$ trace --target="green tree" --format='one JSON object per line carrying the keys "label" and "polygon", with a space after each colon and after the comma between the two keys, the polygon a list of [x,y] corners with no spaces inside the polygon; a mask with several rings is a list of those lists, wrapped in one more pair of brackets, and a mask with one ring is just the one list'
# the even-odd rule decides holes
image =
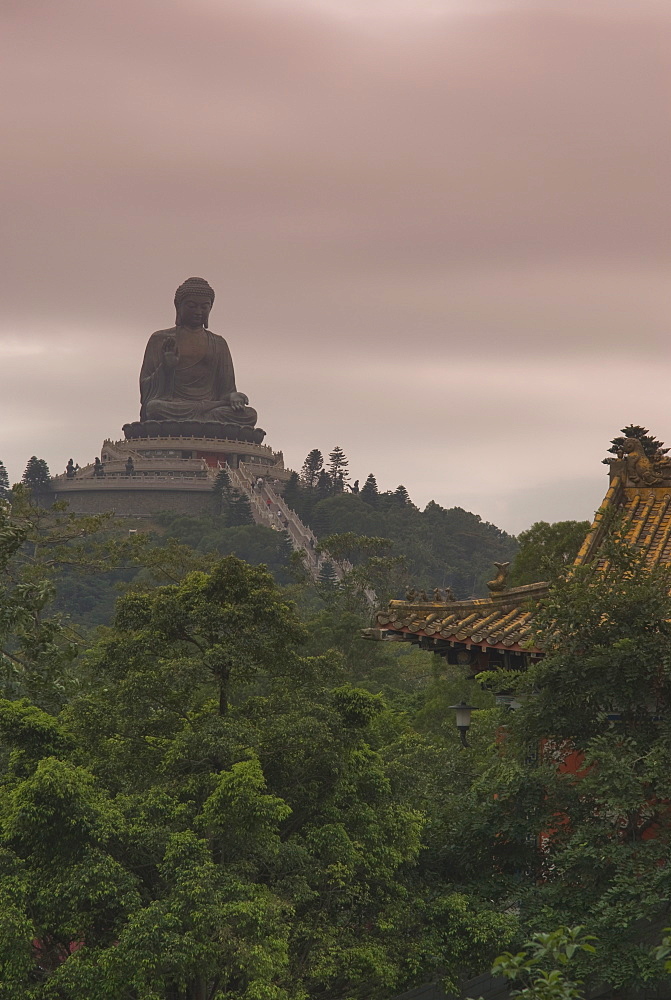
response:
{"label": "green tree", "polygon": [[407,490],[404,485],[399,485],[395,491],[393,495],[395,502],[403,506],[407,505],[411,503],[410,498]]}
{"label": "green tree", "polygon": [[326,499],[333,494],[333,482],[329,473],[323,470],[319,474],[317,480],[315,492],[315,498],[317,503],[322,500]]}
{"label": "green tree", "polygon": [[512,995],[522,1000],[581,1000],[583,995],[581,979],[572,980],[567,976],[574,957],[582,953],[594,954],[596,949],[591,943],[595,939],[593,935],[583,935],[584,928],[578,925],[574,927],[561,927],[551,932],[537,932],[524,945],[525,950],[514,955],[509,952],[497,957],[492,970],[494,975],[500,975],[513,982],[522,981],[524,987]]}
{"label": "green tree", "polygon": [[393,543],[388,539],[357,535],[354,531],[340,534],[331,535],[321,540],[317,548],[321,552],[327,552],[338,564],[342,565],[347,562],[355,561],[360,562],[367,557],[389,551]]}
{"label": "green tree", "polygon": [[9,478],[5,465],[0,460],[0,500],[4,499],[8,499],[11,493]]}
{"label": "green tree", "polygon": [[54,608],[57,582],[67,574],[90,572],[97,576],[111,571],[136,546],[126,536],[122,544],[104,538],[111,516],[78,517],[67,512],[65,504],[56,504],[48,509],[34,505],[28,486],[19,483],[13,491],[12,505],[0,505],[0,690],[5,696],[18,697],[28,695],[39,705],[52,707],[63,703],[69,683],[76,683],[72,665],[86,638],[72,623],[67,614]]}
{"label": "green tree", "polygon": [[215,508],[218,515],[222,517],[227,525],[232,527],[246,525],[254,523],[251,504],[247,495],[239,490],[233,488],[227,471],[223,469],[217,474],[212,488],[215,500]]}
{"label": "green tree", "polygon": [[493,525],[482,521],[478,516],[458,508],[446,510],[432,500],[421,513],[411,502],[399,503],[393,493],[381,493],[374,508],[360,496],[347,493],[327,496],[300,515],[320,538],[330,534],[354,534],[389,538],[394,544],[393,555],[405,557],[408,575],[414,586],[427,588],[451,586],[459,596],[480,595],[487,590],[485,584],[492,576],[494,561],[510,561],[517,551],[517,541]]}
{"label": "green tree", "polygon": [[318,582],[321,589],[326,588],[331,589],[337,586],[338,580],[333,563],[329,560],[324,560],[321,565],[319,573],[319,578]]}
{"label": "green tree", "polygon": [[310,526],[317,537],[322,537],[329,533],[330,529],[330,520],[327,512],[320,503],[316,507],[309,520]]}
{"label": "green tree", "polygon": [[[108,755],[94,741],[89,750],[89,769],[77,765],[77,737],[89,738],[75,714],[70,720],[75,729],[66,736],[47,716],[15,712],[14,726],[4,726],[1,742],[21,758],[12,776],[12,792],[1,801],[0,896],[12,893],[11,907],[2,914],[4,976],[0,996],[20,1000],[42,1000],[62,996],[74,1000],[100,1000],[123,995],[188,1000],[215,995],[219,988],[228,995],[271,990],[287,966],[286,905],[255,877],[278,849],[278,826],[290,812],[284,802],[268,793],[255,755],[214,773],[198,806],[187,813],[160,780],[149,755],[139,754],[134,767],[126,772],[125,794],[119,796],[103,777],[93,772]],[[235,827],[238,839],[221,836]]]}
{"label": "green tree", "polygon": [[[601,941],[593,975],[614,988],[639,988],[660,979],[660,969],[649,950],[650,935],[658,936],[664,924],[671,888],[668,860],[671,841],[667,804],[671,799],[671,665],[669,645],[671,571],[668,566],[648,568],[638,551],[628,547],[616,531],[604,552],[610,563],[606,575],[586,566],[559,580],[537,613],[538,641],[547,654],[518,677],[500,673],[499,685],[515,689],[523,706],[509,718],[504,763],[491,770],[482,788],[483,796],[497,797],[491,816],[500,833],[499,856],[512,874],[511,866],[523,864],[528,881],[519,903],[526,927],[569,925],[578,920]],[[515,814],[525,824],[527,837],[536,836],[537,848],[524,850],[522,830],[514,825]],[[534,768],[523,764],[532,746],[542,747],[542,761]]]}
{"label": "green tree", "polygon": [[379,492],[376,480],[374,475],[370,473],[365,482],[361,490],[360,496],[363,501],[374,507],[377,506],[379,496]]}
{"label": "green tree", "polygon": [[202,685],[210,677],[218,687],[219,714],[227,714],[235,687],[248,682],[259,672],[301,673],[307,671],[307,665],[293,650],[304,637],[304,630],[294,612],[282,599],[266,568],[248,566],[232,555],[223,559],[210,574],[193,573],[178,585],[161,589],[149,594],[129,594],[119,601],[115,622],[117,632],[107,645],[101,667],[112,671],[113,676],[123,677],[135,670],[169,681],[178,663],[190,683]]}
{"label": "green tree", "polygon": [[233,490],[229,498],[227,517],[227,523],[232,527],[250,525],[254,523],[254,519],[250,500],[246,494],[238,490]]}
{"label": "green tree", "polygon": [[[142,555],[142,561],[148,567],[140,573],[145,578],[151,562],[151,586],[168,582],[179,582],[191,571],[199,569],[210,571],[223,555],[233,555],[253,565],[267,565],[277,583],[289,583],[293,578],[290,571],[291,547],[285,535],[262,524],[227,525],[224,518],[193,517],[165,513],[154,516],[154,520],[162,529],[160,535],[151,535],[151,544]],[[137,587],[140,582],[139,577],[133,585]]]}
{"label": "green tree", "polygon": [[329,463],[328,472],[331,479],[332,483],[343,482],[349,478],[348,466],[349,462],[342,448],[337,444],[329,455]]}
{"label": "green tree", "polygon": [[212,490],[215,500],[215,512],[221,516],[224,512],[231,490],[231,485],[230,478],[226,469],[221,469],[217,474],[213,483]]}
{"label": "green tree", "polygon": [[323,468],[324,459],[321,452],[315,448],[310,451],[306,457],[301,470],[301,479],[304,485],[309,489],[313,489],[317,483],[318,478]]}
{"label": "green tree", "polygon": [[621,430],[621,435],[611,440],[611,446],[608,450],[611,454],[616,454],[624,444],[625,438],[630,437],[640,440],[643,445],[645,453],[648,457],[652,458],[657,454],[666,454],[670,449],[664,447],[664,442],[660,441],[650,434],[647,428],[637,425],[629,425]]}
{"label": "green tree", "polygon": [[538,691],[525,714],[546,736],[565,737],[578,742],[613,731],[608,713],[618,712],[618,734],[645,733],[651,739],[658,730],[649,713],[651,705],[660,709],[671,702],[671,665],[668,661],[668,621],[671,617],[671,568],[663,565],[648,569],[643,556],[616,532],[603,549],[611,564],[605,577],[590,566],[581,567],[565,579],[560,579],[536,613],[537,640],[547,655],[528,669],[523,684]]}
{"label": "green tree", "polygon": [[301,489],[299,476],[296,472],[292,472],[285,486],[283,493],[283,498],[286,504],[293,510],[297,512],[300,505],[300,499]]}
{"label": "green tree", "polygon": [[368,616],[371,602],[384,603],[407,582],[407,571],[404,557],[388,555],[393,543],[389,539],[358,535],[352,532],[326,536],[318,543],[317,550],[328,555],[346,573],[340,583],[340,590],[351,595],[353,607],[360,606]]}
{"label": "green tree", "polygon": [[518,536],[519,548],[512,566],[510,577],[510,584],[517,586],[543,581],[554,582],[572,565],[591,525],[586,521],[564,521],[552,524],[545,522],[537,522]]}
{"label": "green tree", "polygon": [[47,492],[51,489],[51,479],[49,469],[45,460],[32,456],[28,461],[27,465],[22,478],[22,483],[28,487],[34,495]]}
{"label": "green tree", "polygon": [[[359,641],[360,613],[348,587],[306,597],[309,634],[267,572],[228,557],[206,572],[184,573],[209,552],[190,554],[173,538],[167,549],[147,543],[144,588],[120,599],[116,621],[79,660],[78,675],[46,713],[30,701],[0,701],[0,931],[1,1000],[107,1000],[111,997],[176,1000],[320,997],[378,1000],[438,975],[453,987],[462,973],[479,971],[510,941],[516,920],[490,905],[491,884],[479,895],[446,865],[445,820],[463,809],[462,789],[469,766],[455,738],[421,734],[411,724],[418,688],[395,710],[387,699],[367,689],[377,668],[391,678],[396,658],[390,644]],[[77,556],[77,540],[66,535],[81,522],[25,504],[30,518],[63,519],[59,537],[38,545],[38,558],[56,562]],[[12,549],[12,573],[23,551],[32,559],[31,526],[12,523],[0,535]],[[364,539],[360,565],[383,556],[374,539]],[[187,517],[180,526],[208,547],[200,526]],[[175,584],[151,589],[152,579],[176,576]],[[472,751],[485,760],[485,740],[475,736]],[[472,849],[467,835],[459,841],[465,855]],[[350,539],[341,545],[358,560]],[[13,594],[19,608],[25,591]]]}

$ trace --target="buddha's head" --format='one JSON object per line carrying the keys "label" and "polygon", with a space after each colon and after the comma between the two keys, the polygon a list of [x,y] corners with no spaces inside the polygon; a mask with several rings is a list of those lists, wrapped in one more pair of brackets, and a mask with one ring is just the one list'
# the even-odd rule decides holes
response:
{"label": "buddha's head", "polygon": [[176,325],[196,329],[202,327],[207,329],[209,316],[215,297],[214,291],[206,280],[196,277],[190,277],[176,291],[174,301],[176,309]]}

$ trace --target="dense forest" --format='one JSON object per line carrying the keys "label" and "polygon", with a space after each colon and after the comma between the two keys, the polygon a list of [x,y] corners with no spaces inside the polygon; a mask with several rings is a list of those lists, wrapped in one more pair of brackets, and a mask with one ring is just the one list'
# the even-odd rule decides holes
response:
{"label": "dense forest", "polygon": [[[63,505],[38,506],[27,483],[0,506],[0,1000],[345,1000],[385,1000],[423,982],[440,981],[448,992],[492,966],[525,988],[527,999],[561,1000],[607,984],[610,996],[656,984],[668,996],[668,913],[671,879],[668,803],[671,798],[671,667],[668,653],[671,577],[665,566],[648,571],[626,546],[613,547],[609,583],[566,571],[580,531],[571,523],[530,528],[520,547],[518,575],[547,571],[556,583],[537,617],[538,638],[548,655],[523,675],[490,673],[475,682],[443,659],[401,643],[364,641],[360,634],[371,618],[364,590],[373,583],[381,594],[398,586],[399,563],[361,542],[355,569],[342,581],[309,581],[281,533],[246,523],[239,499],[223,492],[210,519],[158,517],[148,523],[71,516]],[[312,506],[390,515],[369,532],[403,523],[421,536],[424,512],[382,494],[376,505],[338,488]],[[461,744],[452,707],[462,700],[476,706],[466,748]],[[585,763],[579,780],[556,766],[567,740]],[[320,533],[337,547],[339,527],[353,535],[362,525],[333,517]],[[499,545],[516,543],[473,518]],[[309,501],[311,486],[300,483],[296,507]]]}
{"label": "dense forest", "polygon": [[[486,582],[494,572],[493,563],[512,560],[519,548],[516,538],[458,506],[447,510],[431,500],[422,511],[413,503],[405,487],[399,486],[395,491],[379,492],[372,473],[362,486],[349,483],[348,461],[343,451],[336,446],[325,469],[322,454],[315,448],[306,458],[301,474],[293,473],[283,492],[287,503],[320,539],[344,534],[388,540],[383,556],[396,566],[380,596],[400,597],[409,586],[430,590],[450,586],[458,598],[487,595]],[[127,531],[148,535],[154,548],[179,543],[199,553],[233,554],[253,565],[266,564],[277,583],[287,584],[296,579],[296,566],[286,536],[254,523],[248,499],[232,488],[224,470],[214,483],[211,515],[193,516],[158,513],[149,519],[123,520]],[[125,567],[114,572],[85,578],[65,568],[60,577],[56,606],[88,624],[109,623],[120,586],[129,584],[136,575],[147,575],[141,568]],[[49,471],[44,460],[31,457],[22,480],[24,486],[48,500]],[[355,547],[346,555],[357,564],[361,558]],[[0,471],[0,494],[2,489],[2,467]]]}
{"label": "dense forest", "polygon": [[360,489],[358,480],[350,485],[347,459],[342,449],[336,446],[329,456],[326,466],[321,452],[314,448],[305,459],[300,474],[294,473],[285,488],[285,500],[319,537],[351,532],[361,535],[387,538],[393,543],[392,554],[403,558],[409,583],[423,589],[451,586],[458,598],[486,594],[485,581],[491,578],[494,562],[511,560],[517,549],[516,539],[477,516],[458,507],[447,510],[431,500],[421,512],[413,503],[405,486],[400,485],[393,491],[379,492],[374,474],[370,473]]}
{"label": "dense forest", "polygon": [[[432,500],[420,511],[402,485],[393,491],[380,492],[372,472],[360,490],[358,481],[349,484],[348,461],[342,449],[336,446],[325,469],[322,453],[314,448],[305,459],[300,475],[293,472],[283,491],[286,502],[321,540],[338,534],[387,540],[380,550],[396,571],[387,577],[380,597],[401,597],[409,586],[429,591],[450,586],[458,599],[486,595],[495,562],[514,561],[510,581],[515,585],[553,579],[573,559],[589,526],[587,522],[538,523],[517,538],[459,507],[445,509]],[[123,520],[126,531],[146,534],[154,547],[180,543],[198,553],[234,554],[253,565],[265,564],[280,585],[296,579],[297,566],[286,536],[254,523],[248,498],[231,487],[226,471],[221,471],[213,487],[212,512],[204,517],[159,513],[150,518]],[[58,591],[58,609],[69,612],[88,624],[109,623],[120,588],[145,571],[127,567],[100,576],[84,578],[65,568],[61,574]],[[23,485],[48,501],[49,472],[45,461],[32,456],[22,478]],[[0,461],[0,498],[11,495],[5,468]],[[346,552],[349,559],[358,564],[362,555],[355,547]]]}

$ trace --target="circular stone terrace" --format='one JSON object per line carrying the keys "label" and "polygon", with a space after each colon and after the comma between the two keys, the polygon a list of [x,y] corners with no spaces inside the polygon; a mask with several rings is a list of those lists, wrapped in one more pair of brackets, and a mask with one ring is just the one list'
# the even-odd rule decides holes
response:
{"label": "circular stone terrace", "polygon": [[291,474],[284,467],[282,451],[274,452],[269,446],[231,438],[192,436],[158,436],[130,440],[104,441],[100,455],[100,464],[91,463],[78,469],[69,478],[66,473],[52,477],[51,500],[66,500],[73,512],[86,514],[110,511],[126,516],[149,516],[153,511],[172,510],[181,513],[203,514],[210,508],[214,481],[219,471],[227,466],[236,470],[242,461],[252,473],[284,483]]}

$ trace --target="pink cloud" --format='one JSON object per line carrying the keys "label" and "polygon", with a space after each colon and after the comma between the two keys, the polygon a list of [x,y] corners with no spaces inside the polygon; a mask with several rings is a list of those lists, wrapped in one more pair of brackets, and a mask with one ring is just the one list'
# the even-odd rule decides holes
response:
{"label": "pink cloud", "polygon": [[[53,384],[53,359],[39,351],[26,360],[2,353],[4,427],[10,428],[0,456],[19,470],[41,442],[62,465],[78,440],[88,453],[135,413],[137,372],[147,334],[171,321],[173,288],[189,274],[203,273],[219,293],[212,326],[230,338],[242,386],[252,387],[271,442],[302,461],[302,449],[356,441],[362,465],[449,505],[455,494],[445,484],[452,446],[445,432],[468,438],[476,416],[482,437],[501,420],[502,398],[528,399],[526,425],[537,449],[561,432],[563,405],[608,436],[635,415],[626,390],[632,356],[667,364],[671,145],[668,125],[670,9],[653,2],[456,4],[442,16],[380,3],[377,17],[357,18],[320,3],[249,0],[221,4],[118,0],[114,5],[34,2],[4,8],[0,36],[0,82],[11,97],[0,112],[7,143],[3,189],[3,334],[30,344],[68,345],[67,362],[55,367],[70,396]],[[561,362],[566,384],[548,387],[552,427],[534,421],[534,382],[544,367]],[[396,474],[382,442],[391,437],[399,455],[417,454],[418,438],[433,457],[430,473]],[[586,380],[577,377],[587,364],[591,377],[620,387],[606,430]],[[325,441],[309,441],[305,429],[315,423],[296,395],[312,398],[316,383]],[[478,390],[481,370],[506,373],[499,399]],[[390,363],[408,384],[394,408],[386,397]],[[520,478],[501,463],[496,495],[517,495]],[[442,388],[423,373],[436,364],[444,375]],[[454,385],[457,370],[473,383],[469,394]],[[551,510],[556,487],[547,485],[545,510]],[[94,410],[78,417],[79,399]]]}

